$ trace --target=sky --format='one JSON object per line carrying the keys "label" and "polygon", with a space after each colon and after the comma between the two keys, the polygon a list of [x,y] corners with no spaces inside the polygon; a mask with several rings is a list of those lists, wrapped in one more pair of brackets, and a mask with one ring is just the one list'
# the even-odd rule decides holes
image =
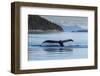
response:
{"label": "sky", "polygon": [[77,25],[83,28],[87,28],[88,24],[88,17],[84,17],[70,16],[54,16],[46,15],[42,15],[40,16],[48,20],[49,21],[53,22],[61,26],[70,26]]}

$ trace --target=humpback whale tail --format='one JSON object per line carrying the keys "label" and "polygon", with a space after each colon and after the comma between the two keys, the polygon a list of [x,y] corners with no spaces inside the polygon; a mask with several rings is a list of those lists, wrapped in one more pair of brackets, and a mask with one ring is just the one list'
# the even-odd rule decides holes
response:
{"label": "humpback whale tail", "polygon": [[69,41],[73,42],[75,40],[69,39],[65,40],[58,40],[60,41],[52,40],[47,40],[42,43],[42,44],[45,43],[57,43],[61,46],[65,46],[64,45],[63,43],[66,42],[71,42]]}

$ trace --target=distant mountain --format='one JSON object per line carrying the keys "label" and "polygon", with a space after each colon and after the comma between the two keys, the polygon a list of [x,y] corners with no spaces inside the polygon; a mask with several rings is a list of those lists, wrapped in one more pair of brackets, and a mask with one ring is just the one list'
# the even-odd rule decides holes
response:
{"label": "distant mountain", "polygon": [[81,29],[83,30],[72,31],[73,32],[87,32],[89,31],[85,29]]}
{"label": "distant mountain", "polygon": [[40,33],[44,32],[42,33],[47,32],[59,32],[63,31],[63,28],[55,23],[51,22],[46,19],[45,19],[38,15],[29,15],[28,18],[28,29],[29,33]]}
{"label": "distant mountain", "polygon": [[62,26],[62,28],[63,28],[65,32],[87,32],[88,30],[81,27],[77,25],[70,25],[72,26],[68,25],[70,26]]}

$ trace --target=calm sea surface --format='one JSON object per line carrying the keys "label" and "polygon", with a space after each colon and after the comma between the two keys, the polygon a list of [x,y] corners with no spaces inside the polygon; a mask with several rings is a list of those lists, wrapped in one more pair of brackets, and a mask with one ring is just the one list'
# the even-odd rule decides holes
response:
{"label": "calm sea surface", "polygon": [[[28,59],[29,61],[34,60],[49,60],[64,59],[74,59],[87,58],[88,56],[88,33],[86,32],[62,32],[60,33],[56,33],[40,34],[29,34],[28,39]],[[64,43],[65,46],[64,47],[56,46],[48,47],[50,46],[39,46],[46,40],[65,40],[68,39],[72,39],[75,41],[73,42]]]}

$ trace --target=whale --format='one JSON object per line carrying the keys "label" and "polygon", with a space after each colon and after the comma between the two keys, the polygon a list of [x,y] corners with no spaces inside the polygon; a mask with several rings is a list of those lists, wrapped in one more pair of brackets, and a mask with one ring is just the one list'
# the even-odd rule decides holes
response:
{"label": "whale", "polygon": [[58,43],[61,47],[63,47],[65,42],[73,42],[75,40],[71,39],[66,39],[68,40],[57,40],[59,41],[55,40],[47,40],[42,43],[42,44],[46,43],[50,43],[50,44],[54,43]]}

